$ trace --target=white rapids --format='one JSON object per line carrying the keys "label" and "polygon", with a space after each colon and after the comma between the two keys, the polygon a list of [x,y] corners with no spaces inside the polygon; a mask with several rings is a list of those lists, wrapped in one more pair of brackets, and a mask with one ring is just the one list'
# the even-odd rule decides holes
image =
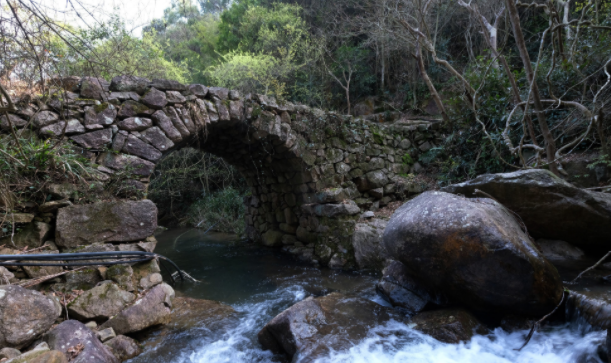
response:
{"label": "white rapids", "polygon": [[[477,335],[471,341],[459,344],[445,344],[418,332],[403,323],[392,321],[387,324],[370,330],[368,337],[345,350],[333,352],[328,356],[319,358],[316,362],[321,363],[397,363],[401,362],[438,363],[605,363],[598,357],[597,350],[606,338],[606,332],[594,330],[587,324],[581,321],[566,324],[535,333],[529,344],[522,351],[517,350],[524,342],[527,330],[510,333],[498,328],[487,336]],[[172,362],[181,363],[224,363],[281,362],[269,352],[261,350],[256,341],[256,333],[278,312],[278,306],[288,306],[303,299],[306,293],[297,286],[258,296],[258,302],[248,303],[234,307],[241,313],[240,323],[215,339],[205,339],[199,342],[196,349],[190,352],[183,352]]]}

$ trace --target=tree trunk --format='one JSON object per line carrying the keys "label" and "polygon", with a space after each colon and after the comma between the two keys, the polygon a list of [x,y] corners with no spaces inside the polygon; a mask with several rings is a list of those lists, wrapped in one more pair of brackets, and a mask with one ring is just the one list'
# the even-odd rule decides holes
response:
{"label": "tree trunk", "polygon": [[549,168],[555,175],[560,175],[555,161],[556,149],[555,141],[547,123],[537,84],[534,78],[534,73],[521,28],[518,11],[514,1],[510,0],[506,0],[506,5],[509,13],[514,35],[525,70],[529,81],[532,85],[532,95],[535,110],[543,138],[544,138]]}
{"label": "tree trunk", "polygon": [[440,111],[444,122],[450,122],[449,116],[447,114],[445,108],[437,91],[426,71],[419,41],[416,41],[416,52],[415,57],[418,63],[419,68],[421,75],[429,90],[429,91]]}

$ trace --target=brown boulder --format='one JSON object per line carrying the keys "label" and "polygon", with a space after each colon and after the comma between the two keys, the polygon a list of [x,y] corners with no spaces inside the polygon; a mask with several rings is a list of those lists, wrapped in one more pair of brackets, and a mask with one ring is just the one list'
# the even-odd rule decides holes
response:
{"label": "brown boulder", "polygon": [[393,319],[401,321],[405,318],[390,308],[384,307],[366,299],[355,297],[351,297],[338,293],[333,293],[319,298],[308,298],[292,306],[271,320],[258,334],[258,339],[264,348],[277,352],[283,352],[293,359],[298,356],[300,362],[310,362],[332,350],[346,349],[366,336],[370,328],[381,325]]}
{"label": "brown boulder", "polygon": [[427,286],[441,292],[451,299],[478,309],[509,312],[528,315],[541,315],[549,312],[559,303],[563,292],[561,280],[556,269],[542,255],[524,232],[512,214],[492,199],[469,199],[442,192],[426,192],[400,207],[390,219],[383,238],[385,246],[391,256],[405,265],[409,272]]}
{"label": "brown boulder", "polygon": [[19,349],[28,345],[41,334],[47,331],[53,324],[60,315],[62,310],[58,302],[36,291],[30,290],[14,285],[0,286],[0,348],[10,347]]}
{"label": "brown boulder", "polygon": [[[111,349],[101,343],[95,334],[87,327],[81,323],[75,320],[68,320],[63,322],[47,333],[44,339],[52,350],[56,350],[61,352],[68,357],[75,357],[70,360],[71,363],[118,363],[119,361],[112,353]],[[84,348],[75,356],[70,351],[75,351],[77,346],[81,346]]]}
{"label": "brown boulder", "polygon": [[99,329],[113,328],[116,334],[124,334],[136,332],[156,325],[169,323],[171,314],[172,304],[175,294],[173,289],[168,285],[164,283],[154,287],[143,296],[135,301],[132,306],[125,309],[102,325]]}
{"label": "brown boulder", "polygon": [[66,207],[59,210],[56,223],[56,245],[63,247],[75,247],[79,245],[86,245],[96,242],[125,242],[143,240],[147,237],[152,235],[157,227],[157,209],[154,203],[148,199],[140,201],[128,201],[100,202],[92,204]]}
{"label": "brown boulder", "polygon": [[478,189],[489,194],[510,210],[518,214],[527,227],[529,232],[533,237],[565,241],[581,249],[602,252],[608,251],[611,232],[611,194],[580,189],[563,180],[547,170],[536,169],[519,171],[510,173],[482,175],[468,182],[457,184],[444,188],[447,192],[463,194],[469,197],[474,196],[474,190]]}
{"label": "brown boulder", "polygon": [[116,284],[107,282],[99,285],[90,290],[83,292],[79,297],[69,304],[68,308],[70,315],[80,320],[89,320],[104,321],[119,313],[123,309],[131,303],[136,298],[133,294],[120,289]]}

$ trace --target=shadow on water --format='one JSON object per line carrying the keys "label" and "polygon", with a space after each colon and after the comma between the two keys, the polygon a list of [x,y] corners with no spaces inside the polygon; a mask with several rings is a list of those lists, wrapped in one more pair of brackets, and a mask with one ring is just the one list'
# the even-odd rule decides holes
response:
{"label": "shadow on water", "polygon": [[[176,286],[177,296],[216,300],[233,307],[237,313],[215,322],[204,313],[188,328],[181,331],[152,331],[146,336],[144,353],[130,362],[143,363],[217,363],[286,362],[285,358],[262,350],[257,340],[258,331],[278,313],[309,296],[321,296],[333,292],[352,293],[385,304],[375,293],[374,285],[379,276],[360,273],[349,273],[314,267],[295,260],[275,249],[270,249],[240,241],[231,235],[183,229],[168,230],[156,238],[160,241],[155,251],[170,258],[201,283],[183,283]],[[484,336],[477,335],[471,341],[459,344],[445,344],[423,335],[408,325],[394,321],[371,329],[366,339],[354,343],[352,347],[320,358],[316,362],[359,363],[413,362],[438,363],[604,363],[596,352],[607,337],[605,332],[594,330],[580,318],[571,323],[547,328],[535,333],[530,344],[520,352],[513,349],[522,345],[527,331],[506,332],[499,328]]]}

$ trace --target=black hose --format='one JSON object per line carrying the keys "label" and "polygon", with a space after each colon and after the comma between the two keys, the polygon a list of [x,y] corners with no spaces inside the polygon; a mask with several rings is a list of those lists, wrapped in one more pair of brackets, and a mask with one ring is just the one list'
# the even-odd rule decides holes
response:
{"label": "black hose", "polygon": [[[52,267],[75,266],[98,266],[102,265],[107,266],[121,264],[129,264],[149,261],[156,258],[170,263],[177,271],[182,281],[184,281],[184,276],[182,270],[172,261],[164,256],[150,252],[136,251],[123,251],[119,252],[100,252],[78,253],[31,255],[0,255],[0,266],[48,266]],[[27,262],[22,261],[43,261],[43,263]],[[88,262],[64,262],[67,261],[86,261],[91,260]],[[104,261],[102,260],[110,260],[123,259],[120,261]],[[170,278],[174,281],[173,277]]]}

